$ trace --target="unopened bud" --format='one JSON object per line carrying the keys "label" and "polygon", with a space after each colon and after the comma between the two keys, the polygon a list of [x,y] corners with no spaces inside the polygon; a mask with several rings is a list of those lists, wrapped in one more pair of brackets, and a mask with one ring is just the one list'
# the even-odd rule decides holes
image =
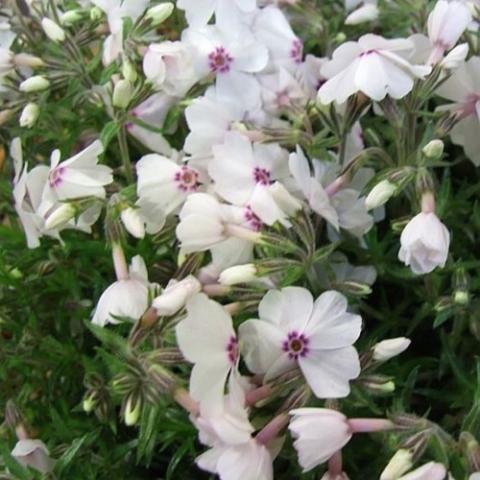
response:
{"label": "unopened bud", "polygon": [[20,116],[19,123],[21,127],[27,128],[31,128],[35,123],[39,116],[40,110],[37,104],[33,103],[28,103],[24,108]]}
{"label": "unopened bud", "polygon": [[241,283],[246,283],[258,280],[257,274],[257,270],[254,264],[251,263],[249,264],[235,266],[228,268],[221,273],[219,277],[219,283],[226,285],[235,285]]}
{"label": "unopened bud", "polygon": [[371,393],[376,394],[384,394],[393,393],[395,390],[395,383],[392,381],[387,381],[383,383],[364,381],[363,384]]}
{"label": "unopened bud", "polygon": [[66,12],[62,14],[60,20],[62,25],[68,25],[66,26],[72,25],[82,19],[83,16],[81,10],[77,9],[73,9]]}
{"label": "unopened bud", "polygon": [[396,480],[400,477],[412,467],[413,463],[413,456],[410,450],[405,449],[401,449],[397,451],[381,474],[380,480]]}
{"label": "unopened bud", "polygon": [[41,22],[42,27],[45,33],[49,39],[55,42],[63,42],[65,39],[65,31],[56,23],[52,20],[48,18],[43,18]]}
{"label": "unopened bud", "polygon": [[345,25],[355,25],[377,19],[379,15],[379,10],[377,6],[373,4],[367,4],[357,9],[348,15],[345,21]]}
{"label": "unopened bud", "polygon": [[148,9],[145,15],[145,19],[150,20],[152,24],[152,26],[156,26],[160,24],[166,20],[172,13],[174,9],[174,5],[169,2],[165,2]]}
{"label": "unopened bud", "polygon": [[137,423],[140,416],[142,405],[141,397],[136,394],[131,394],[128,398],[126,402],[124,413],[124,417],[125,425],[129,426],[133,426]]}
{"label": "unopened bud", "polygon": [[35,68],[44,66],[45,65],[44,61],[40,58],[36,56],[25,53],[19,53],[21,54],[16,54],[14,57],[14,61],[15,65],[20,66],[26,66],[31,68]]}
{"label": "unopened bud", "polygon": [[344,43],[347,37],[345,33],[344,32],[340,32],[336,35],[335,40],[335,42],[339,44]]}
{"label": "unopened bud", "polygon": [[388,339],[377,343],[373,348],[373,359],[379,362],[383,362],[388,360],[402,353],[410,346],[411,340],[407,338],[403,337],[397,337],[399,338]]}
{"label": "unopened bud", "polygon": [[97,396],[96,392],[91,392],[87,393],[82,403],[83,410],[87,413],[89,413],[94,410],[98,402]]}
{"label": "unopened bud", "polygon": [[93,21],[99,20],[102,18],[103,14],[102,10],[98,7],[93,7],[90,11],[90,19]]}
{"label": "unopened bud", "polygon": [[113,94],[113,98],[112,102],[115,107],[124,109],[128,107],[129,104],[132,99],[133,93],[133,86],[131,82],[125,79],[120,79],[116,84],[114,88]]}
{"label": "unopened bud", "polygon": [[135,208],[129,207],[121,211],[121,218],[122,222],[126,229],[130,234],[136,238],[142,239],[145,235],[145,224],[138,212]]}
{"label": "unopened bud", "polygon": [[468,305],[468,304],[470,300],[469,292],[464,290],[459,290],[455,291],[454,296],[453,298],[455,303],[462,306]]}
{"label": "unopened bud", "polygon": [[69,221],[75,216],[76,210],[72,204],[68,203],[64,203],[48,216],[45,222],[45,227],[48,229],[54,229],[59,227],[63,225]]}
{"label": "unopened bud", "polygon": [[385,204],[395,193],[397,189],[396,185],[387,180],[383,180],[374,186],[368,195],[365,201],[366,206],[367,210],[371,210],[381,206]]}
{"label": "unopened bud", "polygon": [[347,295],[358,296],[358,297],[365,296],[371,294],[372,290],[368,284],[359,282],[351,281],[345,281],[340,283],[335,283],[335,288],[339,290]]}
{"label": "unopened bud", "polygon": [[276,203],[282,211],[284,211],[288,216],[292,216],[296,213],[302,209],[302,203],[288,192],[284,185],[279,182],[276,182],[270,186],[269,191]]}
{"label": "unopened bud", "polygon": [[444,149],[444,142],[438,139],[436,139],[431,141],[422,149],[423,154],[428,158],[434,160],[438,159],[442,156]]}
{"label": "unopened bud", "polygon": [[47,89],[50,85],[49,80],[43,76],[37,75],[38,76],[33,76],[29,78],[22,82],[19,86],[20,91],[28,93],[33,92],[39,91]]}
{"label": "unopened bud", "polygon": [[202,287],[199,281],[194,276],[190,275],[178,282],[173,281],[166,288],[162,294],[153,300],[152,305],[157,311],[158,315],[172,316],[185,306],[187,300],[195,294],[200,292]]}
{"label": "unopened bud", "polygon": [[124,78],[132,83],[134,83],[137,79],[138,75],[134,65],[128,58],[129,57],[124,56],[122,64],[122,74]]}

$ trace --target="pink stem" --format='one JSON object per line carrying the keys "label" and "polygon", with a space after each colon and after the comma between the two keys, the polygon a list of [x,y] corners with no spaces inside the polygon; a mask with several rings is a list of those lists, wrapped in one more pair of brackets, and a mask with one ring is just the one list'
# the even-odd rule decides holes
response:
{"label": "pink stem", "polygon": [[29,438],[28,434],[23,424],[18,424],[15,429],[18,440],[24,440]]}
{"label": "pink stem", "polygon": [[229,286],[217,284],[208,284],[203,286],[203,292],[209,296],[210,297],[215,297],[227,295],[230,291],[231,289]]}
{"label": "pink stem", "polygon": [[246,405],[251,406],[255,405],[256,403],[269,397],[273,393],[273,389],[268,385],[264,385],[253,390],[247,393],[245,401]]}
{"label": "pink stem", "polygon": [[242,303],[240,302],[235,302],[228,304],[224,305],[224,309],[231,315],[235,315],[236,314],[242,310]]}
{"label": "pink stem", "polygon": [[340,176],[325,188],[325,190],[329,197],[333,197],[345,184],[347,180],[344,176]]}
{"label": "pink stem", "polygon": [[282,413],[275,417],[256,435],[255,440],[260,444],[265,446],[278,436],[281,430],[288,424],[289,418],[288,414]]}
{"label": "pink stem", "polygon": [[422,194],[421,203],[421,209],[423,213],[434,213],[435,211],[436,204],[435,203],[435,198],[432,192],[428,191]]}
{"label": "pink stem", "polygon": [[427,65],[435,65],[441,60],[443,56],[445,51],[445,47],[441,44],[436,44],[433,49],[431,53],[427,62]]}
{"label": "pink stem", "polygon": [[261,239],[261,235],[259,232],[255,232],[251,230],[241,226],[233,224],[226,224],[224,230],[224,231],[227,236],[231,236],[243,239],[254,243],[259,241]]}
{"label": "pink stem", "polygon": [[174,400],[187,411],[194,416],[198,416],[200,412],[198,402],[195,401],[186,390],[182,388],[178,388],[173,395]]}
{"label": "pink stem", "polygon": [[336,478],[336,476],[341,475],[343,471],[342,452],[340,449],[339,451],[334,454],[333,455],[329,460],[328,463],[328,472],[332,478]]}
{"label": "pink stem", "polygon": [[123,250],[120,244],[114,242],[112,249],[112,254],[113,262],[117,280],[127,280],[129,277],[128,267]]}
{"label": "pink stem", "polygon": [[391,430],[395,428],[395,424],[389,420],[383,419],[359,418],[348,419],[348,423],[353,433],[364,433],[386,431]]}

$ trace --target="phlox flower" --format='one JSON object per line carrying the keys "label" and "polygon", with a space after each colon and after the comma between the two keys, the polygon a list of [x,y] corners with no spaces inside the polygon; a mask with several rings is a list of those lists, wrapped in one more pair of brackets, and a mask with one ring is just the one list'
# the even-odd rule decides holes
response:
{"label": "phlox flower", "polygon": [[396,99],[403,98],[412,90],[415,79],[424,77],[430,73],[431,67],[423,65],[411,65],[405,57],[412,52],[414,45],[409,39],[388,39],[372,34],[366,34],[356,42],[349,41],[341,45],[334,51],[332,60],[322,66],[321,73],[329,80],[320,87],[318,94],[318,100],[325,105],[334,101],[341,105],[348,97],[360,91],[373,100],[380,101],[384,99],[387,94]]}
{"label": "phlox flower", "polygon": [[225,136],[225,142],[221,145],[216,145],[213,149],[214,157],[208,166],[208,171],[214,182],[214,189],[221,197],[235,205],[242,206],[249,206],[254,214],[263,222],[270,225],[278,221],[285,221],[286,216],[270,193],[270,187],[276,181],[288,180],[288,172],[287,153],[277,145],[252,144],[249,139],[239,133],[231,132]]}
{"label": "phlox flower", "polygon": [[361,330],[361,317],[347,312],[347,300],[340,292],[330,291],[324,292],[315,302],[309,290],[298,287],[287,287],[281,290],[270,290],[259,304],[259,319],[251,319],[241,324],[239,331],[245,361],[249,369],[256,374],[265,374],[265,382],[295,367],[299,367],[317,398],[334,398],[347,396],[350,391],[349,380],[356,378],[361,371],[357,352],[352,345],[359,337]]}
{"label": "phlox flower", "polygon": [[397,480],[445,480],[447,473],[447,471],[443,464],[435,462],[430,462],[402,476]]}
{"label": "phlox flower", "polygon": [[42,473],[47,474],[53,470],[55,462],[50,456],[49,450],[41,440],[35,439],[25,439],[19,439],[11,453],[12,457],[14,458],[22,465],[26,468],[30,467]]}
{"label": "phlox flower", "polygon": [[223,97],[231,97],[236,98],[248,108],[255,108],[260,103],[260,88],[253,74],[260,72],[265,68],[268,62],[268,49],[255,38],[245,25],[239,25],[224,31],[213,25],[209,25],[199,29],[186,29],[182,35],[182,40],[192,46],[194,64],[200,77],[204,77],[210,74],[215,75],[217,92]]}
{"label": "phlox flower", "polygon": [[176,327],[176,334],[178,346],[187,360],[194,364],[191,372],[189,389],[191,397],[200,403],[200,410],[204,412],[217,411],[222,405],[225,386],[229,375],[237,369],[239,358],[238,340],[234,330],[231,317],[221,305],[210,299],[203,293],[198,293],[190,298],[186,303],[187,315]]}
{"label": "phlox flower", "polygon": [[98,302],[92,318],[92,323],[104,327],[109,323],[114,324],[120,323],[120,318],[129,318],[135,321],[148,309],[149,288],[148,275],[144,261],[140,255],[133,257],[130,266],[125,274],[121,276],[103,292]]}

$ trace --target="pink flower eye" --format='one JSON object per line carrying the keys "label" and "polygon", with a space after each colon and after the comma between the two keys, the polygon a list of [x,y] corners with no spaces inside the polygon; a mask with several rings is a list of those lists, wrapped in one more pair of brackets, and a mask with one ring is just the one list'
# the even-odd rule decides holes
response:
{"label": "pink flower eye", "polygon": [[282,343],[282,348],[284,352],[288,353],[289,358],[296,360],[300,357],[305,357],[309,350],[308,345],[309,341],[307,337],[303,334],[299,334],[295,331],[291,331],[288,335],[286,340]]}
{"label": "pink flower eye", "polygon": [[223,73],[227,73],[230,69],[230,67],[233,62],[233,57],[226,51],[224,47],[216,47],[208,56],[209,66],[210,70],[214,73],[218,72]]}
{"label": "pink flower eye", "polygon": [[192,192],[197,191],[199,183],[198,182],[198,172],[195,170],[184,165],[175,174],[174,179],[179,189],[184,192]]}
{"label": "pink flower eye", "polygon": [[295,63],[299,64],[302,62],[303,54],[303,43],[298,39],[296,39],[292,42],[292,46],[290,52],[290,56],[293,60]]}
{"label": "pink flower eye", "polygon": [[57,187],[57,186],[61,184],[63,180],[62,177],[65,171],[65,167],[57,167],[50,172],[49,177],[49,184],[51,188]]}
{"label": "pink flower eye", "polygon": [[253,175],[254,179],[257,184],[265,185],[269,185],[272,183],[271,178],[271,172],[266,169],[258,167],[255,167],[253,171]]}

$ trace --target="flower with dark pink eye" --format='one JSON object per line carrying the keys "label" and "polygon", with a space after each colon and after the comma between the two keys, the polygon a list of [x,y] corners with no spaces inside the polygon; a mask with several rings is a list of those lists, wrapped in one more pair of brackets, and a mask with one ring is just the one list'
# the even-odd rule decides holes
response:
{"label": "flower with dark pink eye", "polygon": [[193,192],[197,191],[199,183],[198,178],[199,175],[197,171],[185,165],[183,165],[175,174],[174,179],[177,184],[177,187],[183,192]]}
{"label": "flower with dark pink eye", "polygon": [[247,222],[250,229],[254,231],[260,231],[263,225],[262,221],[260,219],[252,210],[250,206],[247,206],[245,209],[244,217]]}
{"label": "flower with dark pink eye", "polygon": [[255,167],[253,171],[253,174],[254,180],[257,184],[266,185],[264,186],[270,185],[273,183],[271,179],[271,172],[265,168]]}
{"label": "flower with dark pink eye", "polygon": [[290,56],[292,59],[296,64],[300,64],[302,62],[303,56],[303,44],[299,39],[295,39],[292,43],[292,45],[290,51]]}
{"label": "flower with dark pink eye", "polygon": [[52,188],[56,187],[61,184],[63,180],[62,177],[65,171],[65,167],[57,167],[52,170],[49,175],[49,184],[51,188]]}
{"label": "flower with dark pink eye", "polygon": [[377,50],[373,49],[370,49],[366,51],[361,53],[360,55],[361,57],[364,56],[370,55],[376,53],[378,53]]}
{"label": "flower with dark pink eye", "polygon": [[228,53],[224,47],[216,47],[208,56],[209,67],[212,73],[226,73],[230,71],[231,65],[234,60],[232,56]]}
{"label": "flower with dark pink eye", "polygon": [[239,357],[239,347],[238,340],[235,336],[231,336],[226,346],[227,355],[229,360],[232,364],[236,364],[237,361]]}
{"label": "flower with dark pink eye", "polygon": [[283,341],[282,347],[283,351],[287,353],[290,359],[296,360],[300,357],[305,357],[309,350],[308,346],[309,340],[304,334],[300,334],[295,331],[291,331],[288,335],[286,340]]}

